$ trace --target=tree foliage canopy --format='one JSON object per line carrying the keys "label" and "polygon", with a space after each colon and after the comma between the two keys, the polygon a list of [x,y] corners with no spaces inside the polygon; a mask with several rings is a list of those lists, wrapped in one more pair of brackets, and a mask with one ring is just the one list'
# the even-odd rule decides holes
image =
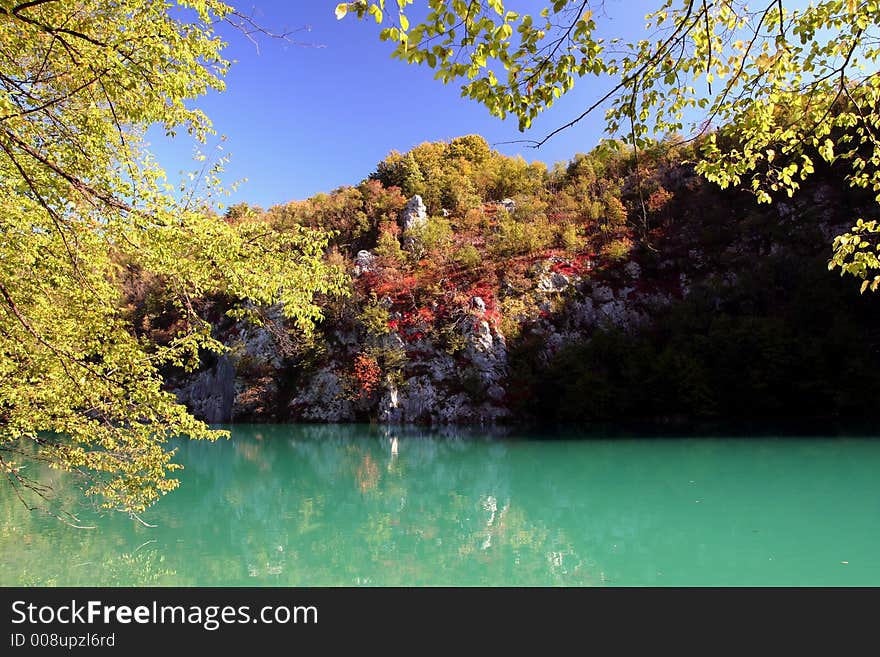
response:
{"label": "tree foliage canopy", "polygon": [[[171,435],[213,439],[223,434],[195,420],[163,387],[158,368],[166,364],[195,367],[200,350],[223,350],[190,302],[201,294],[220,293],[254,304],[284,303],[284,313],[305,332],[321,317],[312,295],[339,289],[341,275],[323,262],[326,234],[300,227],[278,232],[257,221],[225,222],[207,208],[207,200],[217,191],[218,167],[206,165],[187,189],[174,190],[144,144],[144,130],[160,123],[170,135],[182,129],[203,143],[213,132],[207,116],[187,103],[211,90],[221,90],[227,66],[215,25],[233,18],[232,8],[216,0],[133,0],[29,1],[0,0],[0,468],[17,490],[47,491],[28,477],[27,461],[34,458],[82,475],[109,507],[138,512],[174,487],[172,453],[162,444]],[[135,337],[123,306],[120,279],[129,266],[161,277],[186,319],[186,327],[166,346],[146,345]]]}
{"label": "tree foliage canopy", "polygon": [[[703,140],[699,172],[722,187],[748,185],[762,203],[784,194],[793,195],[820,160],[847,166],[851,185],[880,192],[880,142],[878,136],[880,4],[874,0],[818,0],[804,9],[784,0],[767,0],[754,9],[741,0],[658,0],[646,19],[644,38],[630,43],[601,37],[601,16],[611,10],[601,2],[586,0],[554,0],[538,13],[523,14],[507,9],[514,3],[497,0],[359,1],[339,4],[335,12],[340,19],[350,12],[382,24],[381,39],[395,43],[394,57],[433,68],[442,82],[462,82],[462,94],[483,104],[497,117],[515,116],[522,130],[582,78],[592,79],[598,90],[593,104],[567,124],[532,144],[539,146],[555,134],[603,108],[609,134],[627,133],[637,153],[652,134],[687,131]],[[836,240],[831,266],[864,279],[863,289],[880,287],[878,226],[862,221]]]}

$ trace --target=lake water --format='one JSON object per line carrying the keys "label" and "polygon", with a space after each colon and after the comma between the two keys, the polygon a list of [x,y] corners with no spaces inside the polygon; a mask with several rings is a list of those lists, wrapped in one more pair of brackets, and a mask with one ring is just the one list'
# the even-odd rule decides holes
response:
{"label": "lake water", "polygon": [[[488,585],[662,586],[703,585],[880,585],[880,440],[859,438],[642,439],[536,440],[539,436],[492,439],[447,437],[411,429],[396,431],[367,426],[259,426],[234,426],[231,440],[214,443],[180,442],[177,461],[185,465],[180,486],[142,516],[151,528],[125,517],[80,510],[81,521],[97,529],[75,529],[43,515],[27,512],[5,485],[0,488],[0,585],[181,585],[185,586]],[[56,486],[64,488],[64,479],[56,474]]]}

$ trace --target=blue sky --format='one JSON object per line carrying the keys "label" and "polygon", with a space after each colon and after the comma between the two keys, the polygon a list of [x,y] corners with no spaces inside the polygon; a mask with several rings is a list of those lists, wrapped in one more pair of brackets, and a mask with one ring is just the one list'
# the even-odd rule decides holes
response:
{"label": "blue sky", "polygon": [[[539,138],[574,117],[606,90],[586,78],[536,121],[527,133],[519,133],[515,118],[503,121],[491,116],[483,106],[460,97],[459,87],[434,81],[432,69],[409,65],[390,58],[391,45],[379,41],[376,24],[349,18],[338,22],[333,13],[338,0],[247,0],[234,6],[276,32],[311,27],[294,35],[302,46],[261,37],[259,49],[240,34],[229,33],[226,57],[236,61],[227,76],[227,91],[200,99],[197,104],[211,117],[218,132],[227,137],[222,149],[232,157],[223,177],[225,184],[248,178],[225,203],[244,201],[266,207],[356,183],[368,176],[391,149],[404,151],[424,141],[446,140],[465,134],[480,133],[492,144],[522,138]],[[496,146],[503,153],[551,163],[570,159],[575,153],[589,151],[603,137],[601,112],[535,150],[524,146]],[[633,37],[643,28],[643,15],[658,3],[638,0],[605,0],[609,17],[602,18],[608,36]],[[192,159],[194,144],[183,136],[171,141],[151,130],[152,149],[174,182],[181,172],[198,168]],[[512,8],[539,8],[543,2],[509,2]]]}

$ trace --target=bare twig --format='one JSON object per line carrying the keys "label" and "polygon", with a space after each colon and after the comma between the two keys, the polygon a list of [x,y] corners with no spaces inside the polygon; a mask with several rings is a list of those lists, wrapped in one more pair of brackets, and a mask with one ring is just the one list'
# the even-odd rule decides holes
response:
{"label": "bare twig", "polygon": [[263,37],[296,45],[301,47],[324,48],[325,45],[295,40],[294,35],[304,32],[311,32],[312,26],[308,25],[292,30],[286,30],[282,32],[275,32],[258,23],[252,15],[248,15],[236,10],[225,17],[223,21],[241,32],[248,40],[252,42],[259,55],[260,49],[260,44],[257,37]]}

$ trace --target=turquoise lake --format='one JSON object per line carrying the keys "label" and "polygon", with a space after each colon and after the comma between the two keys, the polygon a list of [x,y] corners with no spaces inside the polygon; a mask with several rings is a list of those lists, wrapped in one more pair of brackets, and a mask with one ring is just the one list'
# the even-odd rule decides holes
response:
{"label": "turquoise lake", "polygon": [[[394,430],[372,426],[238,425],[227,442],[177,442],[181,485],[141,516],[152,528],[126,517],[78,508],[79,521],[95,529],[74,529],[45,514],[27,511],[7,486],[0,487],[0,585],[363,586],[409,585],[622,586],[880,586],[880,440],[867,438],[600,438],[561,440],[526,434],[500,438],[446,436],[416,429]],[[50,473],[56,488],[73,500],[78,499],[63,475]]]}

